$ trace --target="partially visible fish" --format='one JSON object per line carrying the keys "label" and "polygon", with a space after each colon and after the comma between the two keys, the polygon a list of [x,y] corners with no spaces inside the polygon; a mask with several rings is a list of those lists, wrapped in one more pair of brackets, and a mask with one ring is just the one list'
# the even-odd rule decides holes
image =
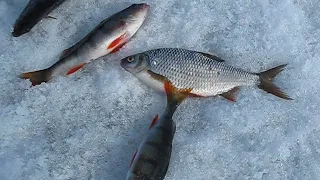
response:
{"label": "partially visible fish", "polygon": [[17,20],[16,20],[12,34],[15,37],[17,37],[28,32],[40,21],[44,18],[54,9],[63,2],[66,0],[30,0],[25,8]]}
{"label": "partially visible fish", "polygon": [[30,79],[33,85],[41,84],[42,82],[46,82],[56,76],[64,75],[68,75],[73,73],[80,69],[87,63],[93,60],[108,54],[113,53],[117,51],[136,33],[143,23],[147,15],[149,9],[149,5],[143,3],[141,4],[134,4],[127,8],[115,14],[101,22],[93,31],[86,36],[79,42],[73,46],[63,51],[63,52],[58,62],[54,64],[50,67],[46,69],[33,72],[24,73],[19,77],[26,79]]}
{"label": "partially visible fish", "polygon": [[175,87],[183,89],[192,89],[191,96],[205,97],[219,95],[224,97],[232,101],[235,101],[235,94],[239,87],[242,86],[258,85],[259,88],[267,92],[284,99],[288,100],[292,99],[288,95],[280,90],[272,81],[275,76],[282,71],[286,65],[281,65],[260,73],[251,73],[238,68],[233,67],[227,64],[220,58],[212,54],[176,48],[162,48],[148,51],[127,57],[121,60],[121,66],[134,75],[140,80],[149,86],[159,91],[163,91],[163,79],[168,79]]}
{"label": "partially visible fish", "polygon": [[165,176],[168,169],[169,164],[171,155],[173,138],[176,130],[175,122],[171,119],[176,109],[180,104],[188,95],[191,90],[179,91],[172,86],[169,82],[165,82],[164,86],[167,93],[167,107],[162,115],[159,119],[157,114],[151,124],[150,129],[147,135],[140,145],[138,149],[134,155],[131,163],[130,168],[127,174],[126,180],[162,180]]}

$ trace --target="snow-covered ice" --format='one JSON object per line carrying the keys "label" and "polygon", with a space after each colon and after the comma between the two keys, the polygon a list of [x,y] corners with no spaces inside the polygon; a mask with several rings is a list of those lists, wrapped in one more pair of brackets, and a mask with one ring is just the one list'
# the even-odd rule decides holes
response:
{"label": "snow-covered ice", "polygon": [[88,65],[79,72],[68,77],[59,77],[50,82],[29,88],[30,82],[16,77],[23,72],[45,68],[56,62],[61,51],[77,42],[89,32],[103,19],[137,1],[107,0],[68,0],[50,14],[58,20],[45,19],[29,33],[18,38],[13,38],[10,33],[13,24],[26,4],[28,0],[0,0],[0,7],[0,152],[0,180],[41,180],[45,179],[74,180],[100,179],[115,180],[125,179],[129,164],[136,149],[145,135],[154,116],[163,112],[165,105],[165,97],[146,86],[120,67],[119,59],[137,52],[160,47],[179,47],[215,53],[232,65],[248,70],[258,72],[283,63],[289,63],[288,67],[276,78],[276,83],[295,100],[286,101],[264,92],[255,87],[242,88],[235,104],[219,98],[188,99],[178,109],[174,117],[177,127],[171,161],[166,180],[259,179],[320,179],[320,71],[320,29],[320,2],[301,0],[170,0],[144,1],[151,5],[151,12],[144,25],[132,40],[115,55],[104,57]]}

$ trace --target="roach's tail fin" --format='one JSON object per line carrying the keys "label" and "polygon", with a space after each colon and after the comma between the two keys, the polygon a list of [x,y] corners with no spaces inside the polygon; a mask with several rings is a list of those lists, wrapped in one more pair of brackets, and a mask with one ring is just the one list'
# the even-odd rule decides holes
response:
{"label": "roach's tail fin", "polygon": [[20,78],[25,79],[29,79],[32,83],[33,86],[41,84],[42,82],[46,82],[49,81],[48,69],[43,69],[45,70],[41,70],[32,72],[27,72],[20,75]]}
{"label": "roach's tail fin", "polygon": [[258,74],[260,78],[260,84],[257,86],[261,89],[267,92],[286,100],[293,100],[289,96],[273,83],[273,78],[279,74],[284,68],[287,64],[285,64],[273,68],[263,72],[259,73]]}

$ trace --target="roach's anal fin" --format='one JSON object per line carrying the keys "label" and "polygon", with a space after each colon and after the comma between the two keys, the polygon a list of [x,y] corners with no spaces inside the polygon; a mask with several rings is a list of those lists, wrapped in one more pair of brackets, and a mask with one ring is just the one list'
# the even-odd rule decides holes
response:
{"label": "roach's anal fin", "polygon": [[238,87],[236,87],[234,88],[229,91],[219,95],[221,96],[229,100],[229,101],[236,102],[236,96],[240,88]]}

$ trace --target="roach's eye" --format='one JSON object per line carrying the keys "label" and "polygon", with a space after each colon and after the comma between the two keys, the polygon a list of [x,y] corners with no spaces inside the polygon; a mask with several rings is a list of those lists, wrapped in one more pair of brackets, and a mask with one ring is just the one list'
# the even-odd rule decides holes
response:
{"label": "roach's eye", "polygon": [[128,59],[128,62],[133,62],[134,61],[134,57],[128,57],[127,61]]}

